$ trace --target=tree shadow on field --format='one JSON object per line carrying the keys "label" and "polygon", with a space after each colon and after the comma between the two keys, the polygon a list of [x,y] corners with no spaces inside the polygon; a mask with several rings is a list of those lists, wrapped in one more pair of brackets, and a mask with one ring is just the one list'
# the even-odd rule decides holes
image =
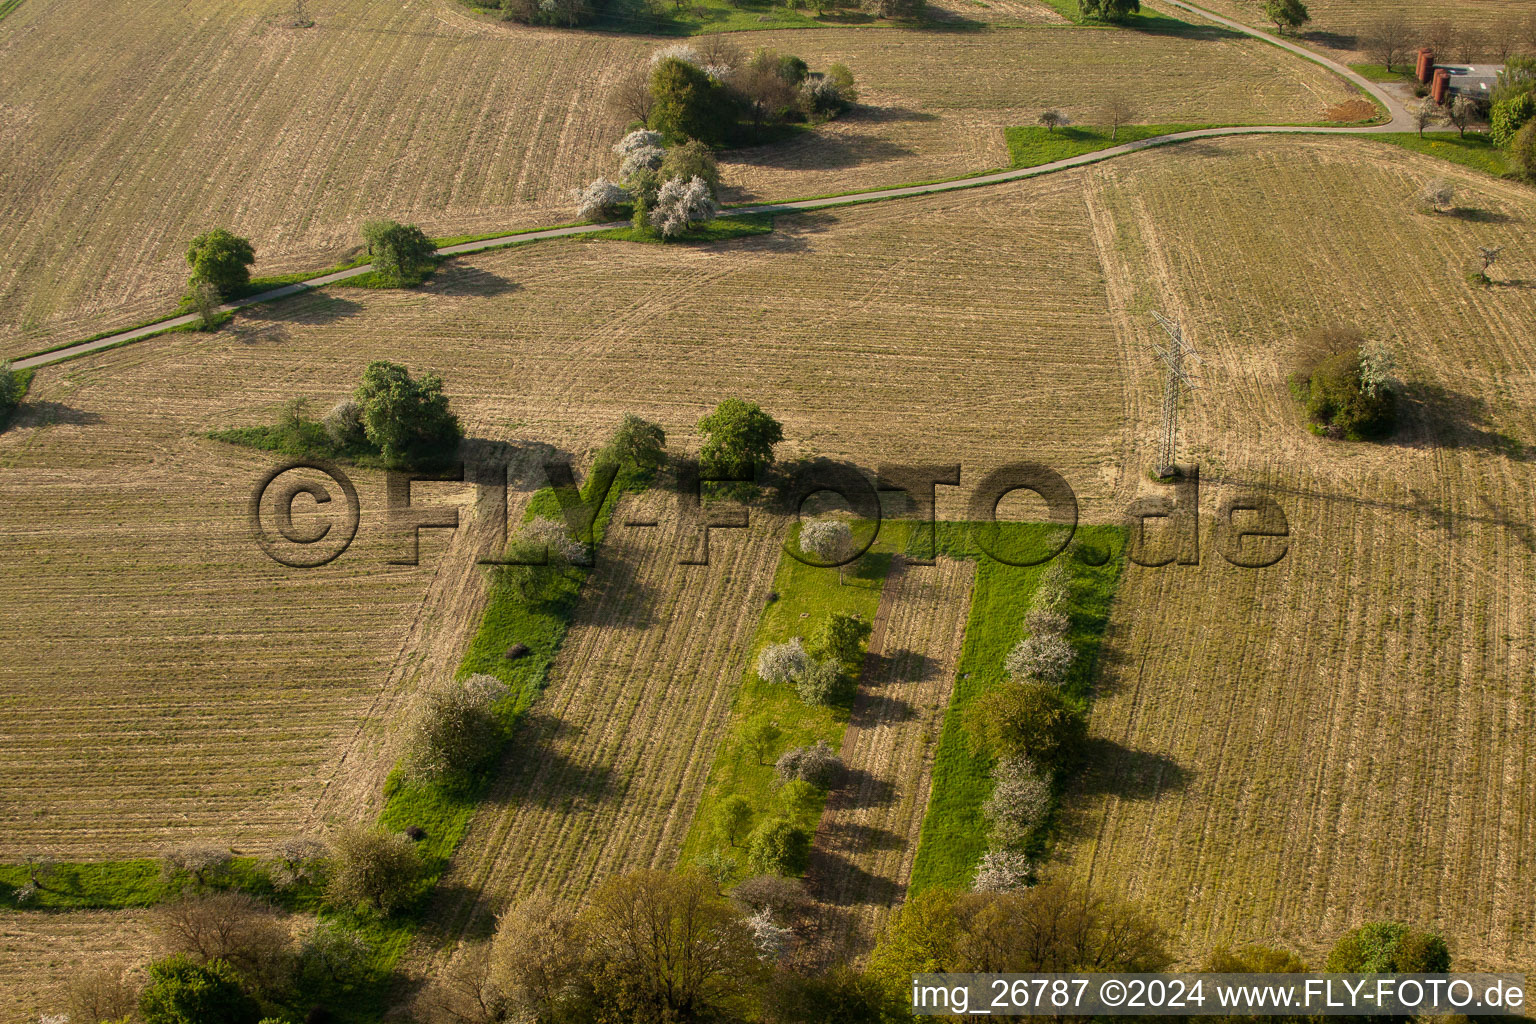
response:
{"label": "tree shadow on field", "polygon": [[59,402],[43,400],[25,400],[16,410],[8,427],[0,426],[0,431],[28,427],[46,427],[56,425],[96,425],[103,421],[102,416],[95,412],[76,409]]}
{"label": "tree shadow on field", "polygon": [[887,806],[896,800],[895,786],[888,780],[876,777],[862,768],[845,768],[836,786],[838,807],[865,808]]}
{"label": "tree shadow on field", "polygon": [[1168,793],[1179,793],[1187,788],[1191,774],[1168,755],[1155,752],[1131,749],[1108,739],[1091,739],[1085,746],[1080,774],[1074,788],[1082,794],[1118,796],[1123,799],[1139,801],[1150,800]]}
{"label": "tree shadow on field", "polygon": [[937,662],[924,653],[911,648],[899,648],[879,656],[891,677],[909,681],[925,681],[933,678],[938,668]]}
{"label": "tree shadow on field", "polygon": [[1480,397],[1464,394],[1442,385],[1417,382],[1406,386],[1398,404],[1399,429],[1383,443],[1412,448],[1426,447],[1468,449],[1501,455],[1515,462],[1531,462],[1536,455],[1536,447],[1525,445],[1516,438],[1493,427],[1486,400]]}
{"label": "tree shadow on field", "polygon": [[916,710],[910,702],[902,698],[892,697],[878,692],[867,690],[861,693],[853,708],[849,723],[850,726],[872,727],[883,722],[902,722],[909,721],[916,717]]}
{"label": "tree shadow on field", "polygon": [[1503,224],[1512,222],[1517,219],[1505,213],[1472,207],[1457,207],[1448,211],[1447,215],[1454,218],[1472,223],[1487,224]]}
{"label": "tree shadow on field", "polygon": [[900,848],[903,844],[903,839],[890,830],[867,824],[849,822],[845,823],[828,823],[820,832],[828,850],[886,851]]}
{"label": "tree shadow on field", "polygon": [[432,294],[454,297],[487,297],[512,293],[522,290],[522,285],[505,277],[482,268],[459,264],[451,264],[441,269],[419,290]]}
{"label": "tree shadow on field", "polygon": [[645,630],[656,623],[651,592],[639,581],[639,559],[615,553],[612,545],[605,545],[596,555],[595,568],[585,584],[586,592],[577,613],[579,618],[596,621],[600,618],[604,628],[612,630]]}
{"label": "tree shadow on field", "polygon": [[357,315],[363,310],[360,302],[318,290],[239,310],[238,318],[257,324],[291,324],[303,326],[315,326],[328,324]]}
{"label": "tree shadow on field", "polygon": [[507,483],[511,490],[520,493],[535,491],[549,484],[546,465],[572,462],[575,458],[570,451],[544,442],[534,441],[506,441],[483,438],[466,438],[461,444],[458,455],[466,467],[466,480],[470,477],[472,466],[473,472],[484,474],[489,481],[500,479],[498,472],[504,470]]}
{"label": "tree shadow on field", "polygon": [[584,731],[582,727],[545,713],[528,711],[508,744],[495,773],[504,782],[482,801],[483,806],[498,808],[527,805],[578,813],[608,800],[613,773],[609,765],[577,763],[558,747],[557,741],[578,736]]}
{"label": "tree shadow on field", "polygon": [[823,902],[842,907],[858,904],[891,905],[901,894],[899,885],[891,879],[873,875],[841,855],[830,851],[817,850],[813,890]]}
{"label": "tree shadow on field", "polygon": [[1357,49],[1359,41],[1357,35],[1321,30],[1315,30],[1302,33],[1299,38],[1303,40],[1320,46],[1337,50],[1350,51]]}
{"label": "tree shadow on field", "polygon": [[791,145],[764,146],[741,150],[731,154],[734,161],[757,167],[784,169],[797,169],[809,166],[827,170],[838,170],[915,155],[916,149],[889,139],[841,132],[837,133],[819,132],[804,136]]}

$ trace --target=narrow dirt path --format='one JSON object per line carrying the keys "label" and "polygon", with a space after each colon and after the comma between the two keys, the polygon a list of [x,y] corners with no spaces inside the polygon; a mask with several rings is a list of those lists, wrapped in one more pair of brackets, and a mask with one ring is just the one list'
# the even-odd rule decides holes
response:
{"label": "narrow dirt path", "polygon": [[877,622],[841,749],[848,780],[830,795],[816,834],[806,881],[812,895],[833,909],[818,936],[818,954],[825,963],[844,962],[867,953],[885,918],[903,900],[928,799],[932,759],[948,702],[970,602],[974,562],[940,559],[936,566],[900,567],[888,575]]}

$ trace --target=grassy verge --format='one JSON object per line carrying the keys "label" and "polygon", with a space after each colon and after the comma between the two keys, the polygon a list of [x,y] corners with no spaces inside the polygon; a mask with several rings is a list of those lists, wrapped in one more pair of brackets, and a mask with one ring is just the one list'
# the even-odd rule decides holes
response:
{"label": "grassy verge", "polygon": [[1389,71],[1383,64],[1352,64],[1348,66],[1358,74],[1369,81],[1380,83],[1394,83],[1410,81],[1415,79],[1415,71],[1411,69],[1404,69]]}
{"label": "grassy verge", "polygon": [[614,228],[575,237],[586,239],[615,240],[657,244],[671,244],[679,242],[717,242],[743,237],[767,234],[773,230],[773,216],[768,214],[748,214],[723,216],[694,228],[677,238],[664,240],[654,232],[636,227]]}
{"label": "grassy verge", "polygon": [[1013,126],[1005,129],[1005,137],[1009,150],[1013,168],[1033,167],[1098,151],[1131,142],[1169,134],[1226,126],[1203,124],[1163,124],[1159,125],[1122,125],[1112,139],[1110,131],[1086,127],[1064,127],[1051,131],[1042,126]]}
{"label": "grassy verge", "polygon": [[[975,752],[961,722],[970,703],[1007,679],[1004,658],[1023,636],[1023,620],[1045,566],[1020,568],[979,556],[969,616],[950,703],[945,716],[933,768],[930,799],[923,822],[909,890],[912,895],[932,885],[966,890],[987,845],[982,807],[991,791],[990,759]],[[1123,562],[1117,556],[1098,568],[1073,560],[1072,627],[1067,637],[1079,653],[1063,689],[1069,697],[1087,707],[1091,699],[1099,648]],[[943,523],[937,531],[938,551],[952,557],[976,557],[965,524]],[[1123,531],[1117,527],[1080,527],[1078,537],[1089,546],[1119,551],[1123,546]],[[1022,533],[1052,529],[1039,524],[1008,524],[1002,529]],[[1049,843],[1047,834],[1036,837],[1041,850]]]}
{"label": "grassy verge", "polygon": [[[680,856],[680,864],[692,863],[710,852],[718,852],[733,863],[733,882],[752,875],[743,850],[732,847],[715,833],[716,810],[725,799],[740,795],[752,808],[752,826],[774,817],[784,817],[813,834],[825,803],[825,791],[793,804],[784,799],[785,788],[778,783],[773,763],[782,751],[824,740],[835,750],[840,749],[849,714],[848,706],[823,707],[806,704],[790,686],[767,684],[755,673],[756,656],[765,646],[801,637],[808,643],[833,612],[853,612],[872,622],[878,608],[883,581],[890,567],[893,541],[906,535],[883,524],[878,545],[845,571],[841,583],[837,569],[807,566],[787,553],[782,554],[772,587],[779,597],[765,608],[752,644],[750,660],[733,708],[730,730],[718,752]],[[748,747],[747,732],[760,722],[773,722],[781,732],[774,748],[764,759]]]}
{"label": "grassy verge", "polygon": [[1131,14],[1124,21],[1112,23],[1085,17],[1077,0],[1044,0],[1045,4],[1077,26],[1104,29],[1127,29],[1139,31],[1185,33],[1195,30],[1196,26],[1176,18],[1146,10]]}
{"label": "grassy verge", "polygon": [[1435,133],[1421,137],[1414,132],[1386,133],[1364,136],[1372,140],[1386,143],[1416,152],[1440,158],[1499,177],[1511,177],[1516,173],[1503,150],[1495,144],[1487,133],[1471,132],[1464,136],[1447,133]]}
{"label": "grassy verge", "polygon": [[205,435],[211,439],[234,445],[282,454],[293,458],[344,461],[364,468],[387,469],[378,450],[364,444],[340,447],[331,441],[320,421],[305,419],[294,425],[266,425],[213,431]]}

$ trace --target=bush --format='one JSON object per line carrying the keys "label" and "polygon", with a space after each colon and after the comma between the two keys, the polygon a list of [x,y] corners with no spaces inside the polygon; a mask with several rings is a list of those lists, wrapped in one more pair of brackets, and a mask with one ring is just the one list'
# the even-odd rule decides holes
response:
{"label": "bush", "polygon": [[998,758],[1029,757],[1042,771],[1053,772],[1065,768],[1078,756],[1086,736],[1086,721],[1081,711],[1071,704],[1058,688],[1037,682],[1012,682],[1001,685],[973,703],[967,711],[966,723],[974,742],[983,750]]}
{"label": "bush", "polygon": [[353,399],[343,399],[335,404],[322,420],[323,427],[332,444],[338,448],[346,448],[365,443],[367,439],[362,417],[362,407]]}
{"label": "bush", "polygon": [[674,56],[666,56],[655,63],[651,72],[650,87],[653,103],[647,126],[660,133],[672,144],[694,139],[712,146],[724,143],[735,120],[735,105],[720,83],[696,66]]}
{"label": "bush", "polygon": [[705,438],[701,451],[702,467],[723,476],[750,479],[761,469],[774,461],[774,447],[783,440],[782,426],[755,403],[733,398],[721,401],[712,413],[700,419],[698,428]]}
{"label": "bush", "polygon": [[405,835],[377,829],[371,830],[348,826],[335,836],[331,877],[327,887],[327,898],[336,908],[346,910],[364,904],[385,917],[414,899],[424,873],[422,861],[413,843]]}
{"label": "bush", "polygon": [[844,668],[856,668],[863,657],[865,644],[872,632],[872,626],[856,613],[834,612],[824,621],[815,638],[810,650],[814,657],[829,660]]}
{"label": "bush", "polygon": [[419,284],[436,264],[436,246],[416,225],[406,225],[390,220],[371,220],[362,225],[362,233],[376,278],[393,287],[403,287]]}
{"label": "bush", "polygon": [[789,749],[781,755],[774,766],[780,780],[786,782],[800,780],[822,789],[830,789],[838,783],[844,769],[843,763],[825,740],[818,740],[815,744]]}
{"label": "bush", "polygon": [[158,912],[158,924],[168,951],[189,956],[202,963],[224,961],[236,969],[243,977],[263,990],[272,991],[287,977],[289,962],[289,932],[268,907],[246,894],[237,892],[219,892],[206,895],[186,897],[163,906]]}
{"label": "bush", "polygon": [[1078,0],[1079,9],[1084,18],[1110,23],[1124,22],[1131,13],[1140,11],[1140,0]]}
{"label": "bush", "polygon": [[994,790],[982,808],[989,827],[988,836],[993,848],[1016,848],[1025,845],[1044,822],[1051,806],[1052,796],[1049,776],[1038,769],[1028,757],[1001,758],[993,767]]}
{"label": "bush", "polygon": [[845,64],[836,63],[831,65],[825,73],[806,82],[803,88],[804,103],[807,113],[814,117],[831,118],[847,111],[857,101],[858,95],[853,76]]}
{"label": "bush", "polygon": [[501,681],[490,675],[479,674],[462,681],[453,681],[429,690],[421,699],[414,716],[411,735],[403,765],[406,774],[420,782],[460,782],[487,764],[500,752],[506,731],[493,707],[510,692]]}
{"label": "bush", "polygon": [[[1024,639],[1013,648],[1006,659],[1005,666],[1010,675],[1017,681],[1036,681],[1058,685],[1064,681],[1076,657],[1076,651],[1063,636],[1045,633],[1032,635]],[[1053,611],[1041,614],[1060,615]]]}
{"label": "bush", "polygon": [[625,414],[621,423],[598,456],[598,461],[610,461],[629,465],[642,472],[653,472],[661,467],[665,460],[666,433],[661,426],[633,414]]}
{"label": "bush", "polygon": [[807,831],[782,818],[775,818],[764,822],[753,831],[748,841],[748,860],[755,871],[789,876],[803,874],[809,857],[811,837]]}
{"label": "bush", "polygon": [[811,660],[798,637],[782,643],[769,645],[760,652],[756,667],[758,676],[770,684],[796,684],[808,674],[811,668]]}
{"label": "bush", "polygon": [[198,235],[189,246],[185,259],[192,270],[190,283],[194,286],[200,282],[210,283],[224,298],[232,297],[249,284],[250,278],[249,267],[255,260],[255,253],[249,241],[221,228]]}
{"label": "bush", "polygon": [[667,179],[658,190],[654,206],[649,215],[649,225],[665,239],[680,237],[697,224],[714,220],[719,210],[709,185],[701,177],[695,176],[686,180],[680,177]]}
{"label": "bush", "polygon": [[424,466],[449,461],[463,436],[459,421],[449,410],[442,379],[434,373],[414,381],[405,367],[385,361],[375,361],[368,365],[354,397],[361,410],[361,418],[367,439],[379,450],[386,463],[395,467]]}
{"label": "bush", "polygon": [[1324,970],[1335,973],[1443,973],[1450,969],[1451,958],[1447,945],[1438,934],[1413,929],[1401,923],[1372,923],[1360,927],[1342,937],[1330,952]]}
{"label": "bush", "polygon": [[813,662],[808,670],[795,684],[796,693],[805,703],[815,706],[832,706],[846,701],[851,695],[851,679],[844,675],[838,663],[830,658]]}
{"label": "bush", "polygon": [[1003,849],[993,849],[986,852],[978,865],[972,885],[972,891],[980,893],[1008,893],[1028,888],[1035,871],[1035,862],[1024,853]]}
{"label": "bush", "polygon": [[718,195],[720,177],[717,160],[709,147],[696,140],[690,140],[668,149],[656,169],[662,180],[682,179],[686,182],[697,177],[705,182],[712,199]]}
{"label": "bush", "polygon": [[1292,387],[1304,406],[1306,414],[1318,431],[1331,437],[1358,440],[1381,435],[1391,429],[1395,418],[1395,390],[1391,377],[1391,354],[1380,345],[1367,345],[1357,332],[1345,330],[1314,332],[1301,342],[1297,371],[1292,378]]}
{"label": "bush", "polygon": [[773,874],[764,874],[747,879],[739,884],[731,893],[732,899],[751,913],[759,913],[765,910],[776,919],[785,921],[810,904],[810,900],[803,883],[797,879],[789,879]]}
{"label": "bush", "polygon": [[1062,601],[1053,606],[1034,608],[1026,615],[1025,625],[1030,634],[1037,636],[1063,636],[1070,626],[1070,618],[1058,609]]}
{"label": "bush", "polygon": [[578,217],[584,220],[605,221],[613,219],[617,214],[619,207],[630,200],[630,193],[619,185],[604,178],[598,178],[584,188],[573,189],[572,195],[577,207]]}
{"label": "bush", "polygon": [[1516,170],[1528,180],[1536,180],[1536,117],[1524,125],[1516,134],[1509,147],[1509,156]]}
{"label": "bush", "polygon": [[1528,92],[1524,92],[1493,104],[1490,116],[1490,135],[1495,144],[1505,148],[1512,142],[1520,129],[1536,115],[1536,97]]}
{"label": "bush", "polygon": [[148,966],[149,983],[140,996],[139,1011],[144,1024],[256,1024],[260,1017],[258,1004],[242,987],[236,971],[227,962],[216,959],[202,964],[185,955],[176,955]]}
{"label": "bush", "polygon": [[20,404],[24,393],[23,379],[20,373],[12,369],[10,362],[0,362],[0,430],[5,427]]}

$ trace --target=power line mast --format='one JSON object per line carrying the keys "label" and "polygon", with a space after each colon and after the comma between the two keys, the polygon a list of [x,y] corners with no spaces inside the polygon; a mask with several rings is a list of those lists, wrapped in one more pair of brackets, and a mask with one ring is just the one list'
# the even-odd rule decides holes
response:
{"label": "power line mast", "polygon": [[1185,389],[1197,390],[1184,369],[1184,360],[1188,358],[1199,364],[1202,360],[1185,338],[1180,323],[1154,310],[1154,317],[1169,337],[1170,343],[1166,349],[1154,342],[1151,347],[1165,367],[1166,375],[1162,415],[1162,426],[1157,455],[1156,474],[1164,479],[1176,474],[1177,421],[1180,402]]}

